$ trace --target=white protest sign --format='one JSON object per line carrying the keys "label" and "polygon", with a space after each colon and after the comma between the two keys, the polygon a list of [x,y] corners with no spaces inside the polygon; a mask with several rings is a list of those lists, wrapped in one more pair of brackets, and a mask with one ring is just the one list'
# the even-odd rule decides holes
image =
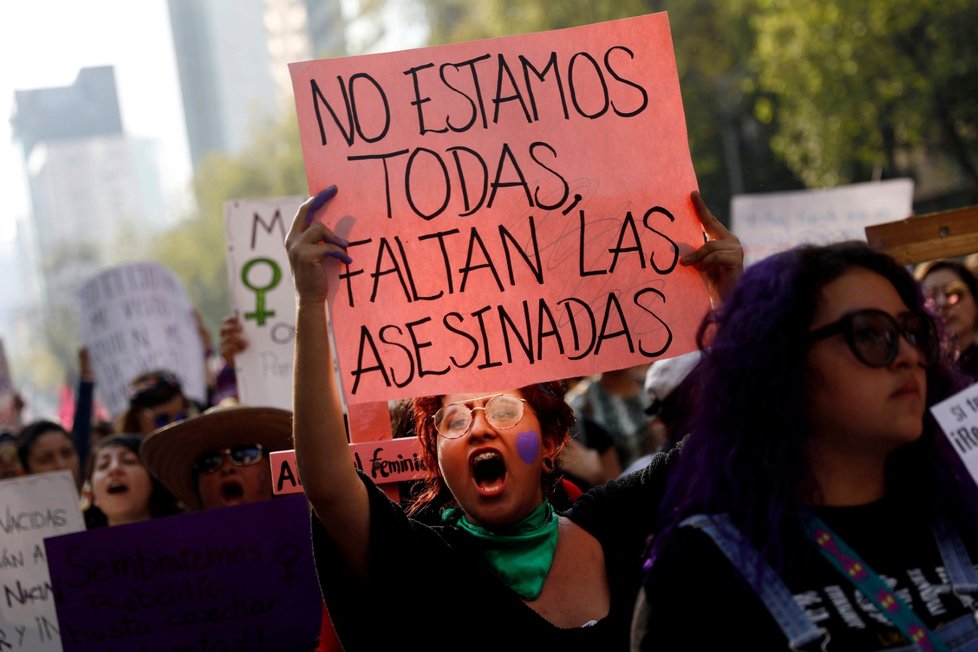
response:
{"label": "white protest sign", "polygon": [[863,183],[827,189],[733,196],[731,204],[731,222],[733,231],[740,239],[745,249],[745,264],[750,264],[768,256],[804,243],[825,244],[845,240],[865,240],[865,227],[909,217],[912,213],[913,180],[908,179],[895,179],[878,182]]}
{"label": "white protest sign", "polygon": [[54,598],[43,541],[47,537],[83,531],[85,526],[78,504],[78,496],[72,475],[68,470],[9,479],[0,482],[0,538],[0,580],[3,590],[0,606],[0,650],[62,651]]}
{"label": "white protest sign", "polygon": [[293,343],[295,328],[295,300],[284,241],[294,215],[305,197],[293,197],[229,201],[224,203],[230,295],[233,308],[239,316],[248,348],[234,358],[239,399],[244,405],[277,407],[292,410]]}
{"label": "white protest sign", "polygon": [[0,429],[9,430],[13,430],[19,427],[18,413],[15,405],[16,401],[16,393],[13,383],[2,340],[0,340]]}
{"label": "white protest sign", "polygon": [[180,379],[184,395],[203,403],[207,400],[203,345],[197,327],[192,305],[180,281],[166,268],[156,263],[140,262],[120,266],[103,271],[84,285],[79,292],[79,327],[81,340],[88,349],[99,393],[111,415],[118,416],[128,407],[128,384],[141,373],[156,370],[169,370]]}
{"label": "white protest sign", "polygon": [[978,483],[978,383],[931,407],[931,412],[950,441],[954,449],[960,456],[975,482]]}

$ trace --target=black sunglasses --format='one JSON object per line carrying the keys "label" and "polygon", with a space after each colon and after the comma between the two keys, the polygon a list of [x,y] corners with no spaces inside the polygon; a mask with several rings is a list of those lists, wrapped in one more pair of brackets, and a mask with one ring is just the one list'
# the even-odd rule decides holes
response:
{"label": "black sunglasses", "polygon": [[235,466],[241,467],[253,465],[261,461],[263,454],[263,447],[259,444],[235,446],[221,450],[209,451],[197,457],[193,462],[192,469],[197,475],[212,473],[221,467],[224,457],[227,456],[231,463]]}
{"label": "black sunglasses", "polygon": [[926,315],[919,313],[904,313],[896,319],[886,312],[876,309],[865,309],[846,314],[836,321],[808,333],[809,343],[841,333],[845,338],[853,354],[864,364],[870,367],[886,367],[896,359],[899,349],[899,337],[903,337],[923,354],[926,364],[932,363],[938,359],[939,342],[933,321]]}

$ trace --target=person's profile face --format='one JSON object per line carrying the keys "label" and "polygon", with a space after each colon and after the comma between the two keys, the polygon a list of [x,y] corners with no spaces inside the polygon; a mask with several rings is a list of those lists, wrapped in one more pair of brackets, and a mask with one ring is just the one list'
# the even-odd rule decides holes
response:
{"label": "person's profile face", "polygon": [[946,268],[939,268],[928,274],[921,283],[922,288],[929,304],[943,319],[948,330],[953,334],[961,348],[965,348],[978,337],[978,298],[972,296],[967,286],[953,270]]}
{"label": "person's profile face", "polygon": [[[272,483],[270,467],[265,455],[261,453],[256,461],[251,461],[256,457],[253,452],[254,444],[249,442],[218,450],[208,451],[197,459],[211,458],[210,463],[204,466],[204,470],[195,470],[197,488],[204,510],[258,502],[272,498]],[[212,468],[213,462],[219,458],[219,465]]]}
{"label": "person's profile face", "polygon": [[[861,360],[853,347],[858,345],[874,350],[879,342],[892,340],[866,326],[861,326],[848,337],[842,331],[813,342],[808,349],[808,414],[815,442],[820,449],[840,455],[872,454],[882,459],[890,452],[919,438],[923,430],[927,383],[926,372],[927,354],[909,341],[905,334],[891,334],[896,344],[895,354],[889,363],[871,365]],[[884,276],[857,267],[825,286],[810,331],[832,324],[852,313],[869,309],[885,313],[896,323],[910,311],[894,287]]]}

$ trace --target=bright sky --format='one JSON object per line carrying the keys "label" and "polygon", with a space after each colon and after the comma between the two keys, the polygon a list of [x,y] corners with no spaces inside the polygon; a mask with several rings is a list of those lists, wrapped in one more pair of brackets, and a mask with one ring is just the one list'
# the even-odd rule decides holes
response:
{"label": "bright sky", "polygon": [[168,197],[175,197],[185,188],[190,176],[190,164],[166,0],[15,0],[0,3],[0,170],[0,181],[5,209],[0,212],[0,241],[13,238],[15,221],[27,215],[28,198],[20,147],[13,142],[9,123],[15,90],[71,85],[81,67],[114,65],[124,130],[130,135],[151,138],[159,142],[164,189]]}

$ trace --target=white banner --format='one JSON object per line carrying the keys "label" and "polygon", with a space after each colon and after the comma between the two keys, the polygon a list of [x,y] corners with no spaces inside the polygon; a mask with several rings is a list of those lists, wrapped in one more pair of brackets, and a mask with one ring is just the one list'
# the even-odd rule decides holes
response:
{"label": "white banner", "polygon": [[3,599],[0,603],[0,648],[5,650],[62,651],[54,598],[43,540],[48,537],[82,531],[86,528],[79,508],[79,500],[71,471],[58,471],[0,481],[0,583],[3,587]]}
{"label": "white banner", "polygon": [[229,201],[224,203],[229,285],[232,305],[243,326],[243,334],[248,343],[247,349],[234,358],[239,399],[242,404],[292,409],[293,344],[295,328],[295,298],[284,241],[294,215],[306,197],[296,196],[277,198]]}
{"label": "white banner", "polygon": [[731,219],[732,229],[742,242],[745,252],[745,264],[750,264],[768,256],[801,244],[825,244],[846,240],[865,240],[864,227],[908,218],[912,213],[913,181],[909,179],[895,179],[878,182],[863,183],[827,189],[733,196],[731,204]]}
{"label": "white banner", "polygon": [[963,461],[973,479],[978,483],[978,383],[935,405],[930,410],[954,448]]}
{"label": "white banner", "polygon": [[207,401],[204,352],[192,305],[180,281],[166,268],[156,263],[140,262],[120,266],[103,271],[83,286],[79,292],[79,327],[82,344],[88,348],[98,393],[114,418],[128,407],[129,383],[142,373],[155,370],[169,370],[180,379],[184,395],[202,403]]}

